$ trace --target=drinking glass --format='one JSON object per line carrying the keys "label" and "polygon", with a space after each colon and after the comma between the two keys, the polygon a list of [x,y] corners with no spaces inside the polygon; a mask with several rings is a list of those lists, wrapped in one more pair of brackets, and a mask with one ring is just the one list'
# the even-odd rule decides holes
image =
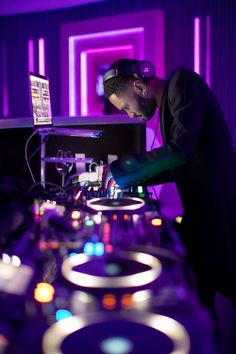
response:
{"label": "drinking glass", "polygon": [[[73,161],[70,161],[71,158],[73,158],[73,155],[71,151],[68,151],[58,150],[56,156],[59,160],[56,163],[56,168],[58,172],[62,175],[62,188],[66,187],[65,186],[65,180],[66,176],[72,169],[73,165]],[[61,158],[61,162],[60,160]]]}

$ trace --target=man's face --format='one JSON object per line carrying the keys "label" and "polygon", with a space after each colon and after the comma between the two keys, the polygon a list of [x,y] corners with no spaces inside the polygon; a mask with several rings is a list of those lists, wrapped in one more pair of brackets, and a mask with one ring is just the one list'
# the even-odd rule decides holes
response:
{"label": "man's face", "polygon": [[120,110],[124,111],[131,117],[137,118],[141,120],[146,120],[144,121],[150,120],[153,116],[155,112],[157,106],[155,100],[151,98],[142,97],[133,90],[126,90],[128,91],[124,92],[118,97],[114,94],[113,94],[109,97],[109,101],[117,108]]}

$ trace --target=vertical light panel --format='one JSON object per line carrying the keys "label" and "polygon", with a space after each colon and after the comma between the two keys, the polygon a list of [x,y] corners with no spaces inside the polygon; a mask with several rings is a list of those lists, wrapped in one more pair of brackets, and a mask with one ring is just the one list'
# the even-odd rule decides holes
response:
{"label": "vertical light panel", "polygon": [[[142,41],[142,45],[144,48],[144,42],[142,37],[144,33],[144,27],[138,27],[136,28],[132,28],[110,31],[105,32],[91,33],[83,35],[70,36],[69,39],[69,116],[75,116],[78,114],[76,104],[76,93],[77,87],[75,82],[76,64],[76,54],[75,49],[76,45],[80,42],[97,39],[98,47],[103,45],[107,38],[114,38],[122,36],[128,36],[131,34],[137,34],[141,37]],[[80,59],[83,60],[83,64],[80,62],[81,86],[82,91],[81,94],[81,104],[83,101],[83,108],[81,105],[81,115],[86,115],[88,111],[87,103],[85,103],[87,86],[86,79],[87,81],[86,71],[82,71],[84,67],[86,70],[86,53],[84,50],[84,54],[80,54]],[[139,58],[143,58],[144,49],[142,47],[142,52]]]}
{"label": "vertical light panel", "polygon": [[39,53],[38,59],[39,57],[39,74],[44,75],[45,75],[45,42],[44,38],[40,38],[38,42],[38,46],[39,50],[38,55]]}
{"label": "vertical light panel", "polygon": [[28,39],[28,64],[29,72],[34,72],[34,42],[31,38],[29,41]]}
{"label": "vertical light panel", "polygon": [[206,66],[205,79],[209,86],[211,85],[211,48],[211,25],[210,16],[207,16],[206,19]]}
{"label": "vertical light panel", "polygon": [[200,74],[201,69],[200,64],[200,58],[201,54],[200,47],[200,18],[198,17],[194,19],[194,71]]}
{"label": "vertical light panel", "polygon": [[9,115],[9,102],[8,93],[7,76],[7,59],[6,46],[4,42],[3,45],[2,49],[3,61],[3,115],[4,117],[8,117]]}
{"label": "vertical light panel", "polygon": [[81,77],[81,114],[82,116],[86,116],[88,113],[87,91],[87,56],[86,52],[81,52],[80,58],[81,62],[81,69],[80,73]]}
{"label": "vertical light panel", "polygon": [[[82,116],[90,114],[91,100],[91,96],[92,98],[91,92],[89,95],[88,79],[96,81],[96,77],[91,73],[91,67],[89,67],[88,59],[90,58],[90,62],[96,63],[97,61],[96,55],[102,55],[109,61],[112,56],[112,59],[114,55],[119,53],[121,57],[134,57],[134,49],[132,45],[127,45],[125,46],[104,47],[98,48],[91,48],[87,50],[81,52],[80,57],[80,73],[81,103],[81,114]],[[92,56],[93,60],[91,60]]]}
{"label": "vertical light panel", "polygon": [[74,41],[74,37],[69,37],[69,114],[70,116],[74,116],[76,115],[75,96],[76,98],[75,91],[75,58]]}

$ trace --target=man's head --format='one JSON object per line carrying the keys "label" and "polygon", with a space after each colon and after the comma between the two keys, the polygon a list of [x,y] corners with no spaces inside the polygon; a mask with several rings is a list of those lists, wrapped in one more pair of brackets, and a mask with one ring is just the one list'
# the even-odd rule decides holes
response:
{"label": "man's head", "polygon": [[150,62],[144,61],[140,61],[133,59],[121,59],[112,63],[109,69],[104,75],[104,92],[109,101],[120,110],[124,110],[131,117],[136,117],[145,120],[149,120],[154,114],[157,106],[156,101],[154,96],[148,88],[148,83],[155,78],[155,68]]}

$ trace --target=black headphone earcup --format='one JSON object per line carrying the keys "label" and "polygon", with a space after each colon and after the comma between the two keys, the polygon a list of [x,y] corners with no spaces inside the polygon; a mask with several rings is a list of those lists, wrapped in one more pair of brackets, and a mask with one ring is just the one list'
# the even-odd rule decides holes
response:
{"label": "black headphone earcup", "polygon": [[145,81],[146,80],[151,80],[155,75],[155,69],[154,65],[151,62],[147,61],[141,61],[139,65],[139,72],[138,74],[139,78]]}

